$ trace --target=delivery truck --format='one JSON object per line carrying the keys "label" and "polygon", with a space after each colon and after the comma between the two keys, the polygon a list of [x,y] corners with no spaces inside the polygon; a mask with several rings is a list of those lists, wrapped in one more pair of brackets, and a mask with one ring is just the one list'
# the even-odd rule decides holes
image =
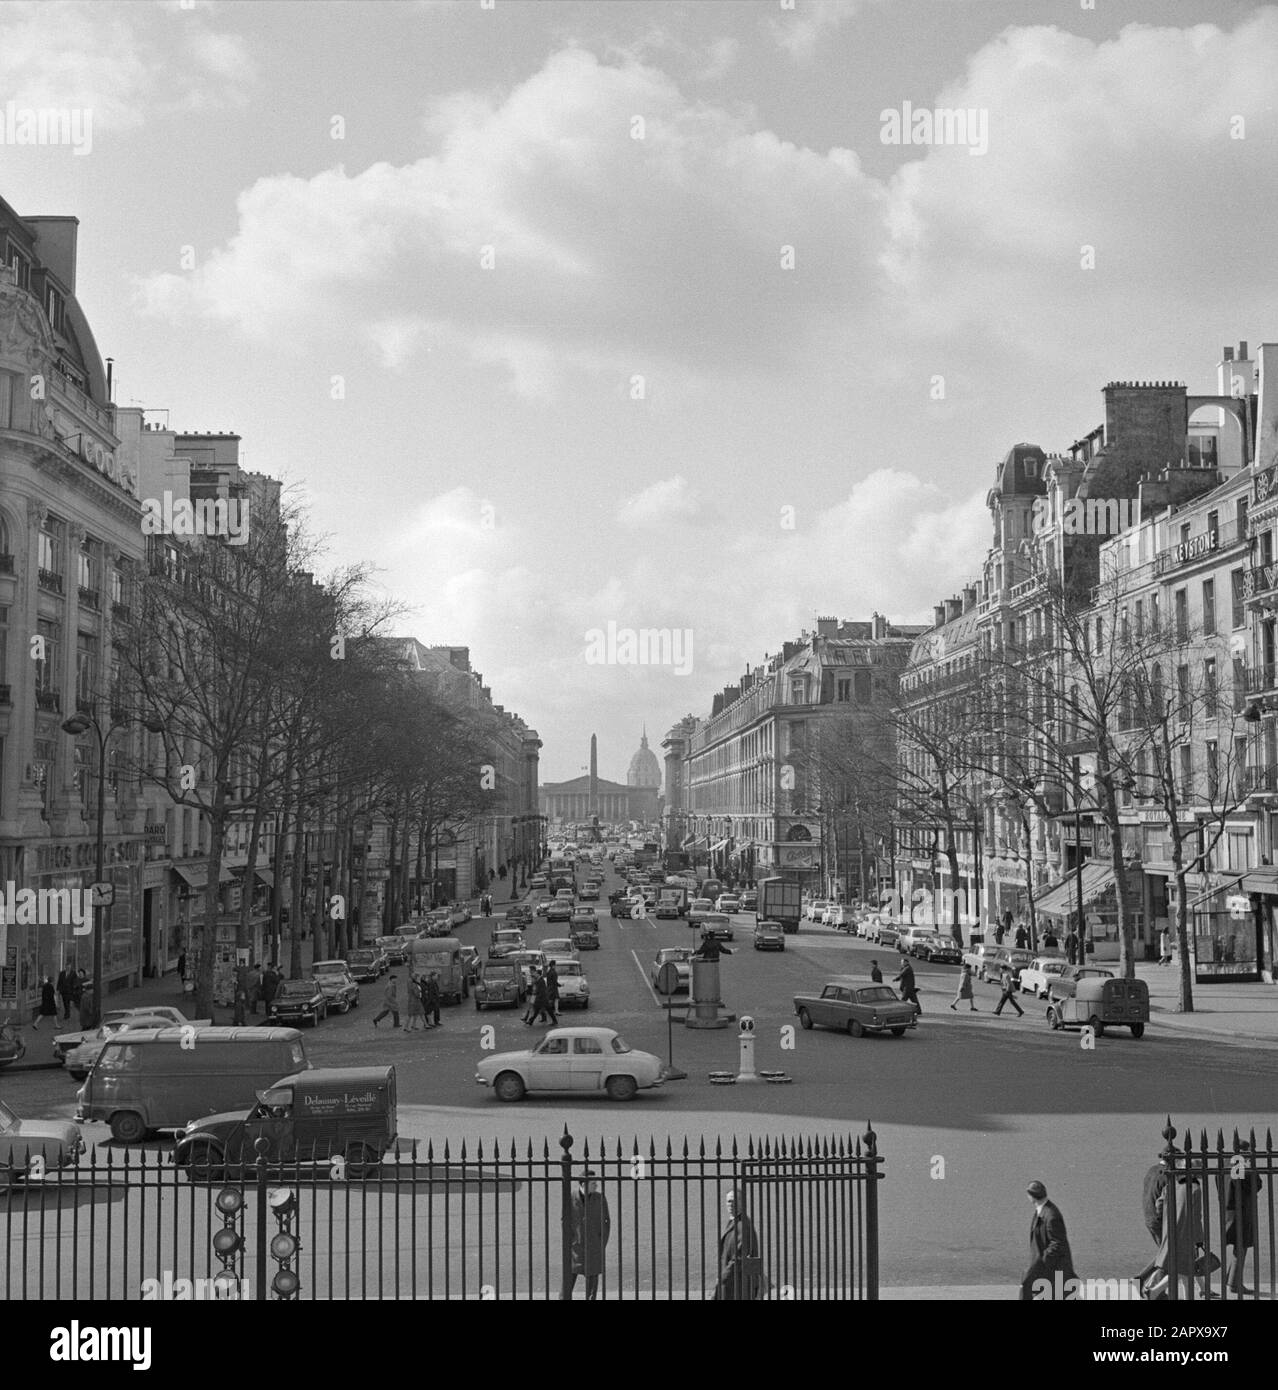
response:
{"label": "delivery truck", "polygon": [[802,889],[798,882],[778,877],[772,877],[759,880],[756,921],[777,921],[788,935],[798,933],[801,912]]}
{"label": "delivery truck", "polygon": [[669,882],[657,886],[656,895],[655,917],[659,919],[681,919],[686,913],[688,901],[687,885],[682,882]]}

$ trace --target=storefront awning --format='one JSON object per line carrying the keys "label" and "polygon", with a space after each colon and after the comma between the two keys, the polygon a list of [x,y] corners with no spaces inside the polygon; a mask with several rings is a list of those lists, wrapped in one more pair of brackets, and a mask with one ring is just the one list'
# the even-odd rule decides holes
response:
{"label": "storefront awning", "polygon": [[729,842],[728,838],[725,837],[711,846],[711,853],[717,853],[725,848]]}
{"label": "storefront awning", "polygon": [[1262,865],[1248,872],[1243,878],[1241,888],[1243,892],[1250,894],[1266,894],[1278,897],[1278,866]]}
{"label": "storefront awning", "polygon": [[[1035,900],[1035,910],[1049,915],[1067,916],[1078,909],[1078,876],[1072,872],[1066,880]],[[1082,897],[1084,906],[1098,898],[1114,884],[1113,867],[1107,863],[1086,862],[1082,867]]]}
{"label": "storefront awning", "polygon": [[1246,875],[1236,874],[1205,891],[1186,905],[1192,910],[1212,898],[1224,893],[1237,891]]}
{"label": "storefront awning", "polygon": [[689,834],[681,843],[680,849],[686,849],[696,844],[697,837],[693,834]]}
{"label": "storefront awning", "polygon": [[256,868],[255,874],[259,881],[268,887],[273,887],[274,883],[274,874],[272,869]]}
{"label": "storefront awning", "polygon": [[[174,872],[182,878],[189,887],[199,890],[204,888],[207,884],[207,864],[185,865],[176,865],[172,866]],[[224,865],[220,867],[219,883],[234,882],[234,876],[231,870]]]}

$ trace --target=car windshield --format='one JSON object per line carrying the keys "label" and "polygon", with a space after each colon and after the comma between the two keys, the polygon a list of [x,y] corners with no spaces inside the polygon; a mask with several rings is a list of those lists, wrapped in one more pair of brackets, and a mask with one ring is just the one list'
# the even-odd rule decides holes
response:
{"label": "car windshield", "polygon": [[557,973],[561,979],[566,977],[581,976],[583,972],[581,965],[576,962],[567,961],[557,965]]}
{"label": "car windshield", "polygon": [[614,1053],[625,1054],[633,1051],[629,1046],[621,1037],[617,1036],[612,1039],[611,1046]]}
{"label": "car windshield", "polygon": [[887,1002],[895,1000],[895,995],[892,989],[886,986],[875,986],[858,990],[858,998],[860,1002],[867,1003]]}
{"label": "car windshield", "polygon": [[513,979],[516,967],[512,965],[489,964],[484,971],[484,976],[486,980],[494,979],[498,980],[507,979]]}
{"label": "car windshield", "polygon": [[312,983],[307,981],[283,981],[276,994],[310,996],[313,991]]}

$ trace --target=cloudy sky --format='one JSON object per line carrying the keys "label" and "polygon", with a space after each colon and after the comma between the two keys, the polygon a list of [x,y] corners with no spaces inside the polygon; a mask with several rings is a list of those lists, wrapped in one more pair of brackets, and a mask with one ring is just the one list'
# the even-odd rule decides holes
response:
{"label": "cloudy sky", "polygon": [[[301,488],[335,565],[364,558],[413,616],[403,626],[423,641],[467,645],[496,698],[540,730],[545,780],[577,774],[598,731],[603,775],[621,779],[645,720],[654,743],[683,712],[707,713],[713,693],[822,615],[919,620],[976,570],[989,533],[983,501],[996,461],[1018,440],[1058,450],[1100,422],[1106,380],[1176,378],[1209,390],[1222,343],[1274,338],[1275,281],[1266,232],[1278,189],[1278,8],[1228,0],[528,0],[377,3],[0,3],[0,103],[91,110],[92,151],[0,145],[0,194],[21,213],[80,217],[79,293],[104,354],[115,358],[118,403],[168,409],[175,428],[240,432],[246,464]],[[608,626],[689,630],[692,669],[587,662],[587,633]],[[884,112],[971,110],[968,143],[887,144]]]}

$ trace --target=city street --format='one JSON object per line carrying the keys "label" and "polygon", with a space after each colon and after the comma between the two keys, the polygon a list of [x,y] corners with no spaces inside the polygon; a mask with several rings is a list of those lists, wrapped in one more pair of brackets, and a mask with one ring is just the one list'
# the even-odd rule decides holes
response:
{"label": "city street", "polygon": [[[674,1059],[690,1076],[627,1102],[539,1100],[504,1106],[473,1080],[488,1028],[497,1051],[525,1047],[542,1031],[524,1026],[517,1011],[476,1012],[470,1004],[444,1009],[442,1029],[411,1035],[371,1026],[382,988],[365,984],[360,1007],[304,1033],[315,1065],[396,1065],[402,1139],[426,1142],[556,1145],[565,1125],[580,1143],[664,1148],[667,1141],[861,1134],[871,1121],[886,1165],[881,1192],[883,1286],[973,1288],[1010,1295],[1024,1267],[1027,1181],[1041,1177],[1065,1214],[1080,1274],[1100,1277],[1133,1274],[1151,1253],[1140,1210],[1141,1178],[1157,1156],[1168,1111],[1177,1126],[1234,1127],[1265,1123],[1278,1077],[1278,1057],[1271,1048],[1176,1037],[1153,1025],[1139,1042],[1122,1032],[1085,1049],[1078,1034],[1050,1032],[1042,1004],[1024,997],[1025,1017],[992,1017],[994,987],[977,985],[978,1014],[949,1012],[958,969],[914,963],[925,1011],[918,1029],[899,1039],[799,1029],[790,998],[842,972],[864,977],[876,957],[889,981],[900,960],[869,943],[806,923],[781,954],[751,948],[752,913],[735,917],[734,954],[721,961],[724,1004],[756,1019],[758,1067],[789,1072],[790,1084],[712,1085],[708,1072],[736,1069],[737,1028],[700,1031],[674,1026]],[[695,940],[684,923],[611,919],[605,893],[598,911],[601,948],[581,955],[592,988],[590,1010],[562,1015],[561,1022],[613,1026],[634,1046],[666,1056],[665,1014],[647,981],[655,950]],[[71,1115],[75,1083],[61,1070],[15,1072],[4,1079],[4,1099],[22,1115]],[[483,949],[504,908],[498,902],[492,922],[477,917],[458,934]],[[540,920],[527,934],[530,944],[563,931]],[[110,1144],[105,1126],[90,1124],[84,1130],[90,1143]]]}

